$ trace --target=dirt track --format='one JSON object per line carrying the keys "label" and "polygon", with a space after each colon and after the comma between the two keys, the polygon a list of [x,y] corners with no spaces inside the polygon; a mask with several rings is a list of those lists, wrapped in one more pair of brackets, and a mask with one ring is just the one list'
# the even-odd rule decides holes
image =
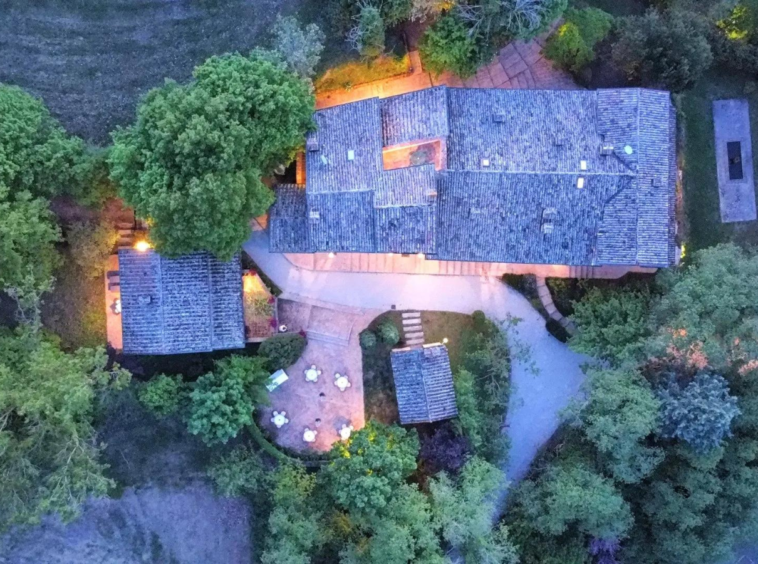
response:
{"label": "dirt track", "polygon": [[57,519],[47,518],[41,526],[0,540],[0,564],[90,564],[94,563],[115,564],[249,564],[251,557],[250,524],[250,509],[246,502],[236,499],[217,498],[206,484],[198,482],[178,490],[150,487],[136,490],[129,488],[119,500],[106,499],[94,500],[86,505],[80,519],[66,526],[62,525]]}

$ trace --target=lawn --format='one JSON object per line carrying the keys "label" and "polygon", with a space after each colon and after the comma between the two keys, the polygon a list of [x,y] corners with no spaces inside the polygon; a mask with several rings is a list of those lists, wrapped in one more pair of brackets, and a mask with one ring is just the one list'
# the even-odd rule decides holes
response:
{"label": "lawn", "polygon": [[[398,418],[394,384],[390,361],[391,347],[379,342],[374,348],[363,351],[363,368],[365,415],[367,420],[372,419],[388,424],[396,422]],[[448,339],[447,345],[453,371],[457,370],[463,350],[462,345],[465,339],[465,334],[473,330],[473,321],[470,315],[451,312],[421,311],[426,343],[442,342],[444,338]],[[402,325],[401,311],[390,311],[379,316],[369,325],[368,330],[376,332],[377,327],[388,317],[401,329]],[[402,347],[402,341],[397,346]]]}
{"label": "lawn", "polygon": [[753,151],[756,152],[756,134],[758,130],[758,92],[755,82],[733,74],[713,72],[700,81],[694,89],[681,96],[681,120],[684,126],[684,149],[682,161],[684,176],[684,207],[688,223],[685,234],[686,251],[688,252],[728,241],[746,244],[758,244],[758,226],[756,222],[721,224],[716,174],[712,104],[713,100],[728,98],[747,98],[751,104],[751,121],[753,136]]}
{"label": "lawn", "polygon": [[[25,0],[0,0],[0,82],[18,85],[41,97],[69,131],[97,144],[108,144],[110,131],[133,121],[137,101],[150,88],[161,85],[166,77],[181,81],[189,80],[193,68],[210,56],[232,51],[247,53],[253,48],[267,44],[271,27],[277,15],[301,14],[304,22],[316,21],[325,28],[323,0],[200,0],[186,1],[164,0],[47,0],[43,2],[29,2]],[[327,65],[353,57],[342,38],[327,32],[328,39],[323,64]]]}

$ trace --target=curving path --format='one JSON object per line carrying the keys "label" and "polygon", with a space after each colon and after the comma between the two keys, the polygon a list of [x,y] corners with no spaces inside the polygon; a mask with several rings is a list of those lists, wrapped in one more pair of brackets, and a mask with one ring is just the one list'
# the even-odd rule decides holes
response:
{"label": "curving path", "polygon": [[511,442],[510,458],[505,469],[510,482],[522,479],[539,449],[551,436],[559,424],[559,414],[579,392],[584,376],[580,366],[590,358],[575,353],[547,333],[543,319],[521,295],[495,278],[468,276],[443,276],[310,271],[296,268],[281,254],[269,252],[268,234],[256,227],[251,237],[243,248],[278,286],[287,294],[355,307],[388,310],[394,305],[398,309],[455,311],[465,313],[481,310],[490,318],[503,320],[510,316],[521,318],[516,339],[528,345],[531,351],[527,359],[514,358],[512,376],[514,386],[507,419],[507,432]]}

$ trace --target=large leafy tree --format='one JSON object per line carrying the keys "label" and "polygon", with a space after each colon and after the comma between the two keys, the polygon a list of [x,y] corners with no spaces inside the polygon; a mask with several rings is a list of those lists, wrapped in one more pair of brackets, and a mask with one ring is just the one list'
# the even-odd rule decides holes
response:
{"label": "large leafy tree", "polygon": [[97,442],[92,420],[94,406],[99,393],[109,387],[120,388],[127,384],[130,375],[116,366],[110,367],[104,350],[82,349],[72,354],[63,353],[56,344],[26,329],[15,333],[0,333],[0,476],[0,529],[15,523],[35,523],[44,513],[57,512],[65,521],[75,517],[81,504],[90,496],[104,495],[113,484],[104,474],[106,467],[100,460],[101,447]]}
{"label": "large leafy tree", "polygon": [[632,360],[639,356],[643,348],[644,340],[650,333],[649,325],[650,295],[646,289],[635,290],[611,288],[591,288],[581,300],[575,303],[573,318],[579,331],[570,339],[570,346],[575,350],[617,364]]}
{"label": "large leafy tree", "polygon": [[80,185],[85,158],[84,145],[80,139],[68,136],[41,101],[31,96],[19,88],[0,84],[0,135],[0,184],[8,187],[12,197],[21,192],[28,192],[34,197],[42,196],[47,198],[66,193],[77,195]]}
{"label": "large leafy tree", "polygon": [[262,564],[275,564],[283,562],[308,564],[311,560],[311,555],[326,542],[328,534],[320,521],[322,513],[314,509],[313,497],[315,492],[316,480],[315,474],[309,474],[301,466],[285,465],[277,469],[272,478],[272,495],[274,506],[268,521],[268,534],[265,540],[265,549],[261,558]]}
{"label": "large leafy tree", "polygon": [[660,403],[647,382],[633,368],[612,370],[593,369],[589,371],[587,384],[588,400],[579,413],[579,419],[583,433],[597,448],[600,461],[615,479],[624,483],[636,483],[651,473],[663,457],[662,449],[646,445],[647,439],[659,429]]}
{"label": "large leafy tree", "polygon": [[653,325],[660,329],[648,348],[649,355],[673,357],[691,367],[701,369],[708,367],[724,374],[749,370],[758,365],[758,285],[754,284],[758,276],[758,256],[747,252],[732,244],[726,244],[700,251],[694,255],[692,264],[680,271],[665,274],[659,277],[666,293],[652,310]]}
{"label": "large leafy tree", "polygon": [[60,239],[60,231],[50,211],[48,202],[41,198],[35,198],[27,191],[17,192],[12,199],[9,194],[9,188],[0,182],[0,290],[20,290],[25,293],[46,287],[61,259],[54,246]]}
{"label": "large leafy tree", "polygon": [[501,529],[492,530],[492,517],[495,513],[495,501],[497,492],[504,486],[504,476],[498,468],[481,459],[474,457],[466,463],[456,481],[443,472],[429,483],[434,519],[445,541],[450,545],[460,548],[467,562],[500,562],[509,564],[517,562],[515,548],[507,541],[507,530]]}
{"label": "large leafy tree", "polygon": [[544,534],[558,536],[572,528],[586,535],[606,539],[624,538],[630,530],[633,520],[629,505],[614,486],[612,482],[582,463],[568,463],[550,467],[538,482],[527,480],[521,486],[517,501],[520,509],[532,523],[534,528]]}
{"label": "large leafy tree", "polygon": [[613,58],[617,65],[625,71],[630,79],[647,86],[657,86],[677,91],[681,91],[692,87],[712,63],[713,57],[707,37],[704,22],[697,16],[691,13],[682,11],[668,11],[662,14],[655,10],[650,10],[642,16],[631,16],[621,20],[618,40],[613,49]]}
{"label": "large leafy tree", "polygon": [[267,391],[265,387],[269,374],[266,368],[266,360],[260,357],[247,357],[234,355],[217,362],[213,371],[199,378],[190,396],[188,427],[190,433],[197,435],[207,444],[224,443],[235,437],[244,426],[252,423],[252,415],[255,407],[268,401]]}
{"label": "large leafy tree", "polygon": [[273,193],[261,181],[261,175],[268,174],[276,166],[290,161],[312,123],[314,101],[308,82],[287,71],[283,66],[255,53],[248,57],[235,54],[211,58],[195,70],[193,82],[183,85],[170,82],[149,92],[138,109],[137,121],[133,126],[114,132],[114,146],[109,157],[112,178],[118,183],[121,197],[151,224],[150,236],[157,249],[170,256],[205,249],[224,259],[230,258],[249,235],[249,219],[265,212],[273,201]]}
{"label": "large leafy tree", "polygon": [[389,427],[371,421],[363,429],[353,435],[348,444],[339,443],[334,447],[336,458],[322,473],[335,500],[341,507],[357,516],[367,517],[383,510],[394,495],[394,490],[404,483],[417,467],[416,459],[419,449],[419,442],[416,434],[397,426]]}

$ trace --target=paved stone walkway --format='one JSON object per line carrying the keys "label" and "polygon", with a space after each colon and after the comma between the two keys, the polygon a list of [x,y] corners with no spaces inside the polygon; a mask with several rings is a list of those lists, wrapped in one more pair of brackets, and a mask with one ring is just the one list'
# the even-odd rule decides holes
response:
{"label": "paved stone walkway", "polygon": [[349,90],[340,90],[328,92],[317,96],[317,108],[321,109],[373,97],[387,97],[441,85],[456,87],[518,89],[575,89],[579,88],[568,73],[555,67],[541,53],[550,31],[530,42],[516,41],[503,48],[491,63],[480,68],[475,76],[464,80],[449,72],[434,76],[423,70],[418,51],[411,51],[410,55],[413,72],[408,76],[378,81],[357,86]]}
{"label": "paved stone walkway", "polygon": [[537,291],[542,304],[549,316],[560,324],[569,334],[573,335],[576,331],[576,327],[572,321],[562,315],[555,305],[552,296],[544,278],[538,276],[536,280]]}

